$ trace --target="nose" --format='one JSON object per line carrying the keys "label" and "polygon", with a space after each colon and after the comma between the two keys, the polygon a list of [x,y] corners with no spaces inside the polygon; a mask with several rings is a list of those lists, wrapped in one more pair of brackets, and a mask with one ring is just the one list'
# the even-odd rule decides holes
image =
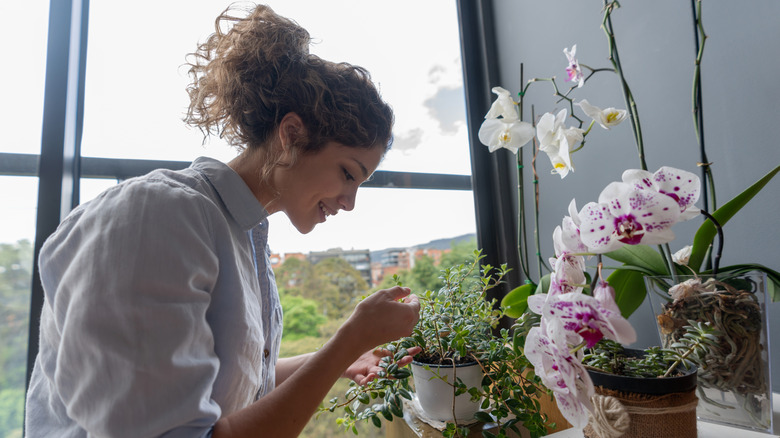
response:
{"label": "nose", "polygon": [[355,206],[355,202],[356,198],[357,188],[352,189],[348,189],[348,191],[340,196],[337,200],[340,208],[345,211],[352,211]]}

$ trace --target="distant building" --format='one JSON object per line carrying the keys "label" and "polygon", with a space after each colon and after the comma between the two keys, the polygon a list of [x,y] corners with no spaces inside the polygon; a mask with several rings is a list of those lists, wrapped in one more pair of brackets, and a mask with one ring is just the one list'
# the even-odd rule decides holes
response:
{"label": "distant building", "polygon": [[390,277],[400,271],[407,271],[413,268],[416,260],[423,256],[431,257],[435,266],[439,266],[443,255],[451,251],[451,249],[417,248],[412,247],[410,248],[393,248],[385,250],[382,254],[380,261],[371,263],[370,250],[345,250],[337,248],[319,252],[312,252],[307,255],[300,253],[271,254],[271,264],[274,269],[280,267],[288,258],[295,258],[301,260],[308,260],[312,265],[326,258],[339,257],[345,260],[358,271],[363,279],[372,287],[379,285],[386,277]]}
{"label": "distant building", "polygon": [[291,258],[302,260],[306,260],[307,258],[305,254],[301,253],[286,253],[283,255],[276,253],[272,253],[270,256],[271,268],[275,269],[279,268],[284,262],[286,259]]}
{"label": "distant building", "polygon": [[340,248],[334,248],[326,251],[309,253],[308,260],[313,265],[326,258],[339,257],[343,259],[359,272],[362,278],[371,286],[372,284],[372,278],[370,256],[370,252],[368,249],[360,250],[344,250]]}

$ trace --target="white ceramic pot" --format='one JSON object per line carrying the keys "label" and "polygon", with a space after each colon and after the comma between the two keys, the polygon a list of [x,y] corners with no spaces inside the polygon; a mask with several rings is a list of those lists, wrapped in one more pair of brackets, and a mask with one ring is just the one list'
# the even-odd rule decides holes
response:
{"label": "white ceramic pot", "polygon": [[426,370],[424,364],[414,361],[411,365],[415,390],[421,408],[430,419],[443,422],[460,421],[467,421],[472,419],[475,413],[479,410],[480,402],[472,402],[470,394],[466,393],[454,396],[453,386],[450,384],[456,377],[469,387],[478,387],[481,383],[483,376],[482,370],[476,363],[453,366],[449,365],[438,366],[430,365],[430,370]]}

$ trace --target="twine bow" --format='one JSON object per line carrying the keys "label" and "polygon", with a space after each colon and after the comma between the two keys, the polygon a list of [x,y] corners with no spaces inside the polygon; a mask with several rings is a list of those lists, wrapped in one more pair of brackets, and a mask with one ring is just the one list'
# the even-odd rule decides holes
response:
{"label": "twine bow", "polygon": [[595,394],[592,398],[594,408],[590,415],[590,425],[599,438],[617,438],[623,435],[628,431],[630,424],[630,417],[628,412],[616,397]]}
{"label": "twine bow", "polygon": [[[593,404],[593,411],[589,413],[589,425],[598,438],[619,438],[629,431],[631,424],[630,415],[636,415],[643,416],[647,415],[651,416],[673,414],[678,414],[695,410],[698,402],[696,398],[689,402],[681,405],[660,407],[638,406],[624,406],[617,397],[595,394],[591,400]],[[654,398],[653,402],[664,399],[674,394]]]}

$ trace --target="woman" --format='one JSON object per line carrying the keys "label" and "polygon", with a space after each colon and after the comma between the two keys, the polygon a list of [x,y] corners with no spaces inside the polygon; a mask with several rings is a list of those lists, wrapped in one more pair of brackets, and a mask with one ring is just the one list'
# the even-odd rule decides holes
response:
{"label": "woman", "polygon": [[298,435],[338,377],[347,377],[363,384],[375,377],[382,352],[373,347],[409,334],[418,318],[419,303],[406,287],[379,291],[362,301],[330,341],[313,354],[277,360],[283,320],[267,248],[268,215],[283,211],[302,234],[341,210],[352,211],[358,186],[372,175],[390,145],[393,115],[362,68],[325,61],[308,53],[309,35],[303,28],[260,5],[240,19],[229,8],[217,20],[215,33],[190,56],[190,106],[186,120],[207,134],[221,135],[242,152],[228,164],[200,157],[187,169],[178,172],[162,170],[120,184],[74,210],[42,247],[39,261],[46,302],[42,311],[40,349],[27,397],[26,428],[28,437],[237,437],[252,436],[285,437]]}

